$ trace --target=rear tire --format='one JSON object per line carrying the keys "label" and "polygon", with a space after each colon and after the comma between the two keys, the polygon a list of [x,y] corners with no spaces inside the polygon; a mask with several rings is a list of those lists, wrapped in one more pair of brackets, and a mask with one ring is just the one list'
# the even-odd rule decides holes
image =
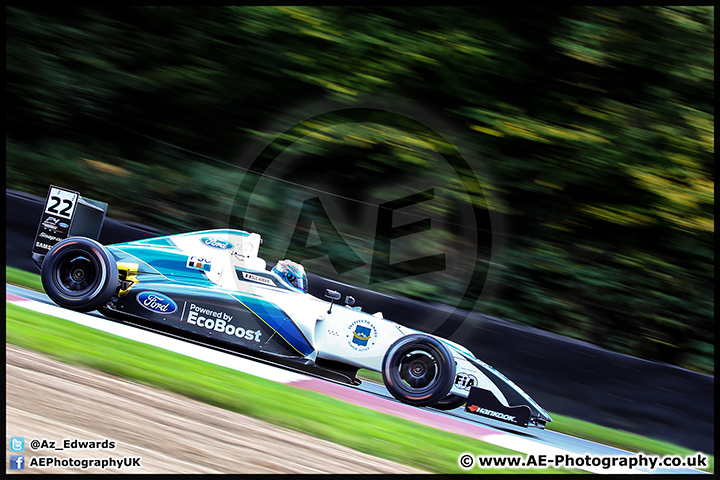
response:
{"label": "rear tire", "polygon": [[389,392],[397,399],[405,403],[416,406],[430,406],[445,398],[452,387],[452,383],[455,371],[455,362],[447,348],[438,340],[430,336],[419,334],[414,334],[402,338],[395,342],[388,350],[384,358],[382,372],[384,383]]}
{"label": "rear tire", "polygon": [[71,237],[57,243],[48,253],[43,260],[41,272],[41,280],[46,293],[51,300],[62,307],[81,312],[87,312],[95,310],[109,302],[115,293],[119,281],[117,264],[111,253],[102,245],[94,240],[83,237]]}

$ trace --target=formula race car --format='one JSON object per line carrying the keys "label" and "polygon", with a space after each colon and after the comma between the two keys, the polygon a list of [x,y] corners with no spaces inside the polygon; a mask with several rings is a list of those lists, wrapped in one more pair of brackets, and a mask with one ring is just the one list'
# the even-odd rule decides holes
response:
{"label": "formula race car", "polygon": [[260,234],[228,229],[202,231],[153,238],[104,246],[97,241],[108,205],[81,197],[77,192],[51,186],[33,249],[33,259],[40,268],[43,286],[50,299],[61,307],[83,312],[98,310],[105,316],[255,358],[350,384],[360,384],[355,375],[360,368],[381,372],[386,389],[399,401],[416,406],[449,410],[467,403],[466,411],[521,426],[542,427],[552,419],[534,400],[498,371],[476,358],[469,350],[453,342],[417,331],[384,318],[381,313],[365,313],[350,297],[333,290],[325,290],[326,300],[307,294],[307,276],[302,265],[283,259],[270,269],[259,255]]}

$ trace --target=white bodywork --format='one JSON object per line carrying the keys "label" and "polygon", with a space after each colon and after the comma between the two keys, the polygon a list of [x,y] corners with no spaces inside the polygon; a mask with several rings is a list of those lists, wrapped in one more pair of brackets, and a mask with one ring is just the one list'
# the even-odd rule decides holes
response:
{"label": "white bodywork", "polygon": [[[301,266],[283,262],[282,269],[268,272],[266,263],[259,255],[260,235],[239,230],[223,229],[166,236],[103,247],[94,238],[60,243],[54,247],[36,244],[40,251],[33,250],[33,261],[42,268],[43,284],[55,302],[77,310],[100,308],[110,316],[125,315],[121,310],[127,305],[120,300],[138,281],[139,266],[143,263],[142,275],[159,275],[179,287],[232,297],[267,325],[272,337],[276,334],[301,356],[291,358],[305,366],[314,366],[343,374],[344,367],[332,368],[332,362],[383,372],[383,378],[391,394],[402,401],[420,406],[451,408],[466,397],[502,410],[505,406],[511,411],[523,410],[524,414],[515,424],[544,426],[545,421],[552,421],[545,411],[517,386],[493,368],[477,359],[469,350],[452,342],[420,332],[385,319],[381,313],[369,314],[356,307],[330,303],[307,294],[307,279]],[[74,261],[83,256],[95,256],[102,269],[95,293],[75,295],[78,282],[46,283],[46,272],[54,272],[56,260],[65,266],[63,253],[69,244],[77,244],[71,251]],[[157,292],[145,291],[134,296],[141,307],[130,301],[128,315],[133,315],[130,305],[162,315],[172,306],[171,314],[178,309],[174,301]],[[51,186],[46,204],[46,210],[53,199],[70,203],[70,221],[74,214],[75,201],[82,199],[77,192]],[[272,309],[272,326],[260,315],[243,304],[240,297]],[[483,408],[478,414],[508,420],[512,415]],[[101,226],[107,204],[94,201],[93,206],[102,212],[97,232]],[[116,249],[118,261],[114,266],[106,249]],[[73,274],[85,279],[85,266],[77,266]],[[132,253],[154,257],[155,267]],[[327,291],[335,302],[342,297],[338,292]],[[474,403],[467,408],[474,412],[480,407]],[[289,329],[288,339],[282,335],[286,325]],[[257,329],[254,339],[259,342],[261,331]],[[113,275],[107,275],[106,263]],[[243,339],[249,339],[242,328]],[[528,419],[528,409],[534,417]],[[447,347],[445,353],[439,342]],[[160,322],[171,317],[162,316]]]}
{"label": "white bodywork", "polygon": [[[171,237],[174,244],[189,255],[207,257],[213,264],[207,276],[222,289],[245,292],[257,295],[277,305],[292,319],[308,340],[315,350],[308,358],[314,360],[318,357],[380,372],[385,354],[392,344],[402,337],[420,332],[383,318],[381,313],[371,314],[362,311],[357,307],[334,304],[328,314],[330,304],[307,293],[267,285],[259,281],[239,281],[235,270],[236,266],[250,275],[255,271],[281,279],[266,269],[266,262],[258,256],[261,241],[260,234],[229,230],[221,233],[217,231],[197,232]],[[435,336],[445,344],[455,360],[455,380],[450,393],[467,398],[471,385],[491,391],[504,406],[511,406],[494,381],[469,361],[471,359],[487,367],[486,371],[508,385],[541,412],[545,411],[517,386],[493,368],[477,359],[469,350],[455,343]],[[221,243],[228,242],[235,247],[240,246],[241,255],[233,255],[238,249],[222,249],[198,242],[198,238],[206,238],[209,233]],[[354,343],[358,325],[370,332]]]}

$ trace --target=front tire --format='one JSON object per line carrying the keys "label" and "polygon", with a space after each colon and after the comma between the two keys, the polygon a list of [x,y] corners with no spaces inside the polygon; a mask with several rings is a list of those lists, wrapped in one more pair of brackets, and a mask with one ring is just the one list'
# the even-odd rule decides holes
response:
{"label": "front tire", "polygon": [[384,356],[382,374],[385,385],[389,392],[397,399],[405,403],[416,406],[427,406],[432,405],[445,398],[451,389],[455,368],[454,359],[446,347],[438,340],[430,336],[419,334],[415,334],[401,338],[392,345]]}
{"label": "front tire", "polygon": [[104,246],[94,240],[83,237],[71,237],[57,243],[48,253],[43,260],[41,272],[41,278],[43,286],[48,297],[59,306],[73,310],[83,312],[93,311],[107,304],[112,298],[118,285],[118,271],[117,264],[114,258]]}
{"label": "front tire", "polygon": [[431,406],[440,410],[447,411],[455,409],[465,404],[468,398],[457,395],[451,394],[442,400]]}

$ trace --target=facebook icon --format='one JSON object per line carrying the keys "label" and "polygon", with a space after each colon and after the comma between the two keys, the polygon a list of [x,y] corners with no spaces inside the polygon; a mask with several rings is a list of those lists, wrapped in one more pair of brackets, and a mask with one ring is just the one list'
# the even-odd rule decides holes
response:
{"label": "facebook icon", "polygon": [[24,470],[24,455],[11,455],[10,458],[10,469],[13,470]]}

